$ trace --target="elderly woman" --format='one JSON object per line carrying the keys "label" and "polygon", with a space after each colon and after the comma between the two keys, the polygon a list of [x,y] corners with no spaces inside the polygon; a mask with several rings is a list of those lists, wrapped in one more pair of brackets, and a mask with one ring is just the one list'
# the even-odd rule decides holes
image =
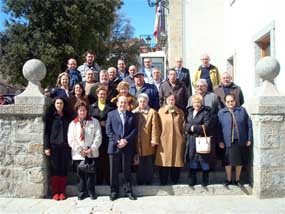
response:
{"label": "elderly woman", "polygon": [[74,163],[77,168],[77,173],[79,178],[78,193],[78,199],[83,200],[87,195],[93,200],[97,198],[95,191],[95,174],[83,170],[79,167],[83,160],[87,164],[91,165],[95,162],[95,158],[99,157],[99,146],[100,148],[102,138],[100,125],[97,119],[88,116],[88,105],[82,101],[78,101],[75,105],[75,109],[77,113],[77,117],[70,123],[68,131],[68,142],[72,150],[72,158]]}
{"label": "elderly woman", "polygon": [[105,87],[101,86],[102,87],[97,88],[96,92],[98,99],[95,103],[91,105],[91,115],[99,121],[101,127],[102,135],[102,143],[99,149],[100,156],[99,157],[97,162],[98,162],[97,166],[96,179],[97,184],[101,185],[105,181],[109,186],[110,182],[110,175],[109,170],[110,172],[108,153],[107,155],[108,143],[109,139],[106,133],[106,129],[105,126],[108,112],[109,112],[115,109],[114,108],[111,104],[107,102],[107,90]]}
{"label": "elderly woman", "polygon": [[118,95],[115,97],[111,99],[111,104],[112,102],[115,106],[116,105],[118,98],[118,97],[122,96],[126,96],[128,100],[128,111],[131,111],[136,108],[137,104],[136,98],[129,93],[129,84],[127,82],[123,81],[119,83],[117,87]]}
{"label": "elderly woman", "polygon": [[235,96],[233,94],[229,94],[225,96],[225,101],[226,107],[220,110],[218,114],[220,129],[221,127],[222,136],[219,145],[220,148],[225,149],[225,167],[227,178],[225,186],[232,184],[232,176],[231,178],[232,170],[232,166],[235,166],[236,177],[235,184],[241,187],[240,177],[242,166],[247,164],[248,159],[247,154],[248,154],[247,149],[252,144],[253,140],[253,134],[252,123],[246,110],[242,107],[238,107]]}
{"label": "elderly woman", "polygon": [[57,80],[56,88],[53,88],[51,91],[50,96],[53,98],[57,97],[61,97],[67,100],[70,96],[69,84],[70,78],[68,74],[69,73],[64,72],[62,73],[60,73]]}
{"label": "elderly woman", "polygon": [[147,94],[143,93],[138,95],[138,107],[132,112],[136,114],[138,133],[136,143],[136,153],[137,153],[136,157],[138,157],[139,163],[137,171],[137,183],[140,185],[149,185],[152,183],[153,171],[153,159],[155,151],[155,146],[159,144],[160,131],[158,114],[154,109],[150,108],[148,104],[149,98]]}
{"label": "elderly woman", "polygon": [[56,98],[48,110],[45,117],[45,126],[44,149],[45,154],[48,158],[50,163],[51,185],[52,196],[54,200],[63,200],[66,198],[65,193],[67,175],[70,158],[70,147],[68,146],[67,135],[69,120],[69,118],[67,114],[65,102],[63,98]]}
{"label": "elderly woman", "polygon": [[203,173],[202,176],[202,186],[206,186],[208,185],[210,165],[209,163],[210,155],[208,154],[201,154],[197,153],[196,148],[196,137],[200,136],[204,136],[204,130],[205,130],[206,134],[210,128],[211,116],[211,108],[203,106],[203,97],[200,95],[192,95],[191,100],[192,106],[187,109],[187,119],[185,127],[187,134],[187,142],[185,154],[185,159],[190,169],[190,176],[189,185],[194,186],[197,180],[196,177],[196,172],[199,167],[201,167]]}
{"label": "elderly woman", "polygon": [[171,181],[175,184],[177,184],[179,179],[180,174],[180,170],[184,165],[183,157],[185,144],[184,135],[183,122],[184,124],[184,113],[182,110],[175,106],[175,97],[173,94],[169,94],[166,98],[166,104],[164,107],[160,108],[158,113],[160,118],[161,124],[161,130],[160,143],[157,148],[155,161],[155,165],[159,167],[159,171],[160,181],[161,185],[166,185],[168,180],[169,172],[171,177]]}

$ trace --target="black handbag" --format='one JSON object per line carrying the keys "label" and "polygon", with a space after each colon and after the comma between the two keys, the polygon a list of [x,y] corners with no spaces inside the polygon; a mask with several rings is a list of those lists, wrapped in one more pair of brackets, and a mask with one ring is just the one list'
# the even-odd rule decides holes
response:
{"label": "black handbag", "polygon": [[83,160],[79,163],[78,168],[78,170],[86,173],[95,173],[96,171],[96,166],[95,159],[93,158],[85,158],[85,160]]}

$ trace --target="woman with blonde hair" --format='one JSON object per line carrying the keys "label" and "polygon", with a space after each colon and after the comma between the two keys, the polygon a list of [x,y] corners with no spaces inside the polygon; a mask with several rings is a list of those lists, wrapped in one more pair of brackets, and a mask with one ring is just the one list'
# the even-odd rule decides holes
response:
{"label": "woman with blonde hair", "polygon": [[128,111],[131,111],[137,107],[137,102],[136,98],[129,93],[129,84],[127,82],[123,81],[121,81],[117,86],[118,95],[115,97],[111,99],[111,104],[112,102],[115,106],[117,102],[117,101],[120,96],[126,96],[128,101]]}
{"label": "woman with blonde hair", "polygon": [[70,76],[65,72],[59,74],[57,80],[56,87],[52,89],[50,95],[52,98],[57,97],[61,97],[67,100],[70,96],[70,87],[69,89]]}
{"label": "woman with blonde hair", "polygon": [[200,167],[202,170],[202,186],[207,186],[209,182],[209,175],[210,165],[209,161],[211,157],[210,154],[203,154],[197,153],[196,146],[196,138],[200,136],[201,137],[205,137],[205,133],[207,134],[210,128],[211,124],[211,109],[203,105],[203,97],[198,94],[191,97],[192,106],[187,109],[187,118],[185,126],[185,130],[187,134],[187,141],[185,153],[185,161],[190,169],[190,175],[189,186],[193,186],[197,183],[196,174],[197,171]]}

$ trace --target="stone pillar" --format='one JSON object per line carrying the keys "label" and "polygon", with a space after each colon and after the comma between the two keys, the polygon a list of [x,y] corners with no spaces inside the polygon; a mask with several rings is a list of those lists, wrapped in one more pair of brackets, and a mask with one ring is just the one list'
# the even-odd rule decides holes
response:
{"label": "stone pillar", "polygon": [[29,82],[28,86],[24,92],[16,97],[14,105],[0,106],[0,196],[9,197],[22,197],[41,198],[46,196],[48,187],[47,176],[47,167],[43,151],[44,127],[43,116],[45,112],[45,106],[46,100],[40,91],[40,81],[45,77],[46,69],[44,65],[40,60],[33,59],[26,62],[23,68],[23,73],[25,77]]}
{"label": "stone pillar", "polygon": [[183,57],[183,46],[184,48],[183,40],[183,33],[184,35],[183,26],[183,7],[184,1],[182,0],[169,0],[169,13],[167,17],[168,40],[168,52],[167,50],[168,58],[168,67],[172,67],[175,66],[175,57]]}
{"label": "stone pillar", "polygon": [[250,101],[250,112],[252,116],[254,136],[254,153],[253,174],[254,178],[253,195],[259,198],[285,197],[285,96],[280,95],[274,84],[274,78],[278,75],[280,68],[278,61],[271,57],[264,57],[256,64],[256,72],[263,81],[262,86],[257,91],[256,95]]}

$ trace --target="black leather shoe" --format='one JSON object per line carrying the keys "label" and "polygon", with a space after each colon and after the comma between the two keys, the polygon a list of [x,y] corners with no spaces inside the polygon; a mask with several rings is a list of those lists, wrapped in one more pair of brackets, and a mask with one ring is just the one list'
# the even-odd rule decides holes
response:
{"label": "black leather shoe", "polygon": [[240,187],[244,187],[243,186],[240,181],[235,181],[235,183],[234,184],[239,187],[242,188]]}
{"label": "black leather shoe", "polygon": [[112,192],[109,197],[111,201],[113,201],[117,199],[118,198],[118,194],[114,192]]}
{"label": "black leather shoe", "polygon": [[126,196],[131,200],[137,200],[137,198],[131,193],[126,193]]}
{"label": "black leather shoe", "polygon": [[88,196],[85,194],[79,194],[78,196],[78,200],[82,200],[86,198]]}
{"label": "black leather shoe", "polygon": [[232,181],[228,181],[227,179],[224,183],[225,188],[226,187],[230,185],[232,185]]}
{"label": "black leather shoe", "polygon": [[96,200],[97,198],[97,197],[96,193],[92,193],[94,194],[90,194],[89,196],[91,200]]}

